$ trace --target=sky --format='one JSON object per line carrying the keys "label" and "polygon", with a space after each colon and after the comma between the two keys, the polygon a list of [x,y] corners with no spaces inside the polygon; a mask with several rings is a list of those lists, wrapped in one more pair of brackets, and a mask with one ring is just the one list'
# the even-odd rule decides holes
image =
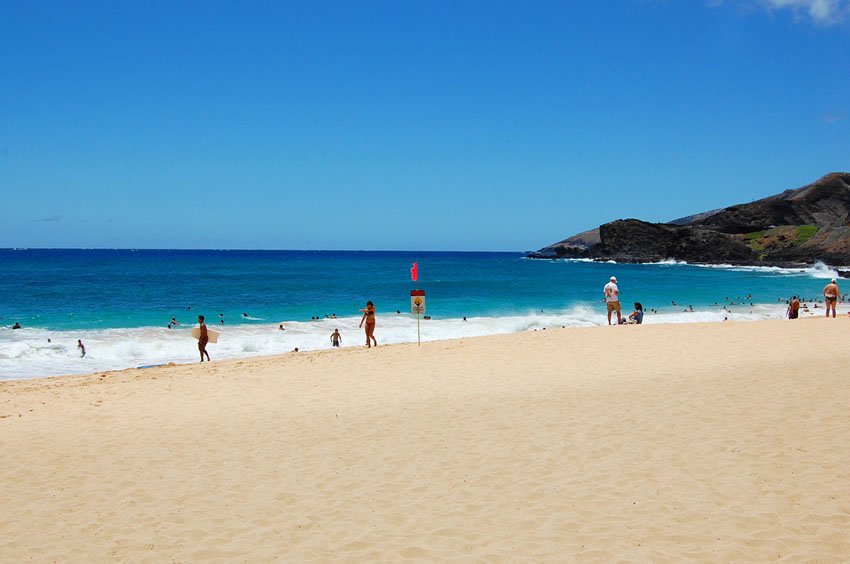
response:
{"label": "sky", "polygon": [[0,1],[0,247],[436,250],[533,250],[618,217],[666,221],[697,212],[749,201],[806,184],[829,172],[850,170],[850,0],[786,0],[440,1],[143,1]]}

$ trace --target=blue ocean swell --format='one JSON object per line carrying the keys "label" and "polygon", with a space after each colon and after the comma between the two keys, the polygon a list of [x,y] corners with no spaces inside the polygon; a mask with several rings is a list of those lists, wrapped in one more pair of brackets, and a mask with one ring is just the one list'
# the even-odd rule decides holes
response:
{"label": "blue ocean swell", "polygon": [[420,286],[427,291],[428,313],[436,318],[519,315],[542,311],[559,311],[581,304],[601,309],[601,288],[611,275],[618,276],[623,302],[641,301],[645,307],[668,311],[690,306],[701,308],[732,302],[775,303],[791,295],[818,296],[828,274],[809,271],[730,270],[677,264],[645,265],[527,260],[519,253],[305,251],[140,250],[5,250],[0,251],[0,324],[55,329],[94,329],[163,326],[173,317],[189,325],[200,312],[215,324],[222,312],[226,324],[270,323],[329,315],[352,316],[370,299],[377,304],[379,312],[409,311],[409,291],[417,285],[410,281],[409,268],[414,259],[420,264]]}

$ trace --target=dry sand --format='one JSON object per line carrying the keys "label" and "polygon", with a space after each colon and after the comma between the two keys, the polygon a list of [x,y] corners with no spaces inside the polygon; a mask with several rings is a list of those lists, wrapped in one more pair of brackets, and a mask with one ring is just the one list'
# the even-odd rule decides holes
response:
{"label": "dry sand", "polygon": [[850,319],[572,329],[412,345],[293,354],[280,357],[0,384],[0,561],[45,561],[348,560],[653,561],[804,560],[836,561],[850,559]]}

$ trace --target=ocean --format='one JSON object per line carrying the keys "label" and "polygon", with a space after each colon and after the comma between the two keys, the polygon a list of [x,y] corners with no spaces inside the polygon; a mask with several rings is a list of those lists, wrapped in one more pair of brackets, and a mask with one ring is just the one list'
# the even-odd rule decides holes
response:
{"label": "ocean", "polygon": [[[824,282],[837,274],[824,264],[804,269],[692,265],[671,261],[652,264],[620,264],[573,260],[531,260],[518,253],[186,250],[93,250],[1,249],[0,258],[0,379],[15,379],[119,369],[172,362],[198,361],[196,343],[189,335],[199,313],[205,315],[208,326],[222,332],[219,343],[207,347],[214,360],[330,348],[330,334],[339,327],[345,347],[364,345],[359,309],[370,299],[377,307],[376,337],[381,344],[417,341],[416,317],[410,314],[410,290],[425,289],[428,320],[421,321],[421,339],[425,341],[556,328],[607,324],[601,288],[613,274],[618,280],[625,314],[637,300],[647,311],[644,323],[713,322],[784,317],[786,300],[794,293],[809,301],[819,298]],[[411,282],[409,269],[414,261],[419,263],[420,283]],[[88,351],[83,359],[76,347],[79,338]],[[167,328],[172,317],[181,325]]]}

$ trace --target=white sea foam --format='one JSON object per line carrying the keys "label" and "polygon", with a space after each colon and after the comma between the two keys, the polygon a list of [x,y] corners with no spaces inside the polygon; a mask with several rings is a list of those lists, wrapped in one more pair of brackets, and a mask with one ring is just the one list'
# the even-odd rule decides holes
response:
{"label": "white sea foam", "polygon": [[[691,266],[700,268],[715,269],[739,272],[747,272],[799,276],[807,276],[817,279],[824,279],[839,278],[837,269],[817,260],[811,267],[752,266],[743,265],[692,263],[670,258],[653,262],[639,263],[645,265],[666,267],[673,266]],[[588,258],[566,258],[562,259],[556,259],[549,262],[618,264],[616,261],[609,260],[605,261]],[[840,267],[843,269],[848,267]]]}
{"label": "white sea foam", "polygon": [[789,268],[770,266],[741,266],[726,264],[709,265],[707,264],[694,264],[693,266],[704,268],[711,268],[742,272],[757,272],[773,274],[787,275],[808,276],[817,279],[825,279],[838,278],[839,276],[836,270],[822,262],[818,261],[811,267]]}
{"label": "white sea foam", "polygon": [[666,259],[661,261],[646,263],[647,265],[662,266],[692,266],[701,268],[716,269],[739,272],[750,272],[797,276],[808,276],[817,279],[830,279],[839,277],[837,270],[820,261],[816,261],[813,266],[793,268],[773,266],[750,266],[726,264],[711,264],[693,263],[672,259]]}
{"label": "white sea foam", "polygon": [[[172,362],[185,363],[198,361],[196,342],[190,335],[191,327],[172,328],[144,328],[77,331],[51,331],[40,329],[0,330],[0,380],[113,370]],[[235,326],[211,327],[221,332],[220,342],[207,346],[213,360],[288,353],[296,347],[303,351],[330,349],[330,334],[338,327],[343,337],[342,347],[361,346],[366,342],[357,317],[285,323],[285,331],[280,331],[277,324],[256,324]],[[606,323],[604,310],[599,306],[581,305],[563,311],[499,317],[478,317],[423,320],[421,324],[422,341],[431,341],[559,328],[601,325]],[[721,322],[725,319],[742,321],[784,317],[785,306],[757,304],[753,306],[736,306],[699,309],[693,312],[646,312],[645,323]],[[385,315],[378,318],[376,336],[381,344],[416,342],[416,320],[407,315]],[[81,358],[76,346],[77,339],[82,339],[87,349],[87,357]]]}

